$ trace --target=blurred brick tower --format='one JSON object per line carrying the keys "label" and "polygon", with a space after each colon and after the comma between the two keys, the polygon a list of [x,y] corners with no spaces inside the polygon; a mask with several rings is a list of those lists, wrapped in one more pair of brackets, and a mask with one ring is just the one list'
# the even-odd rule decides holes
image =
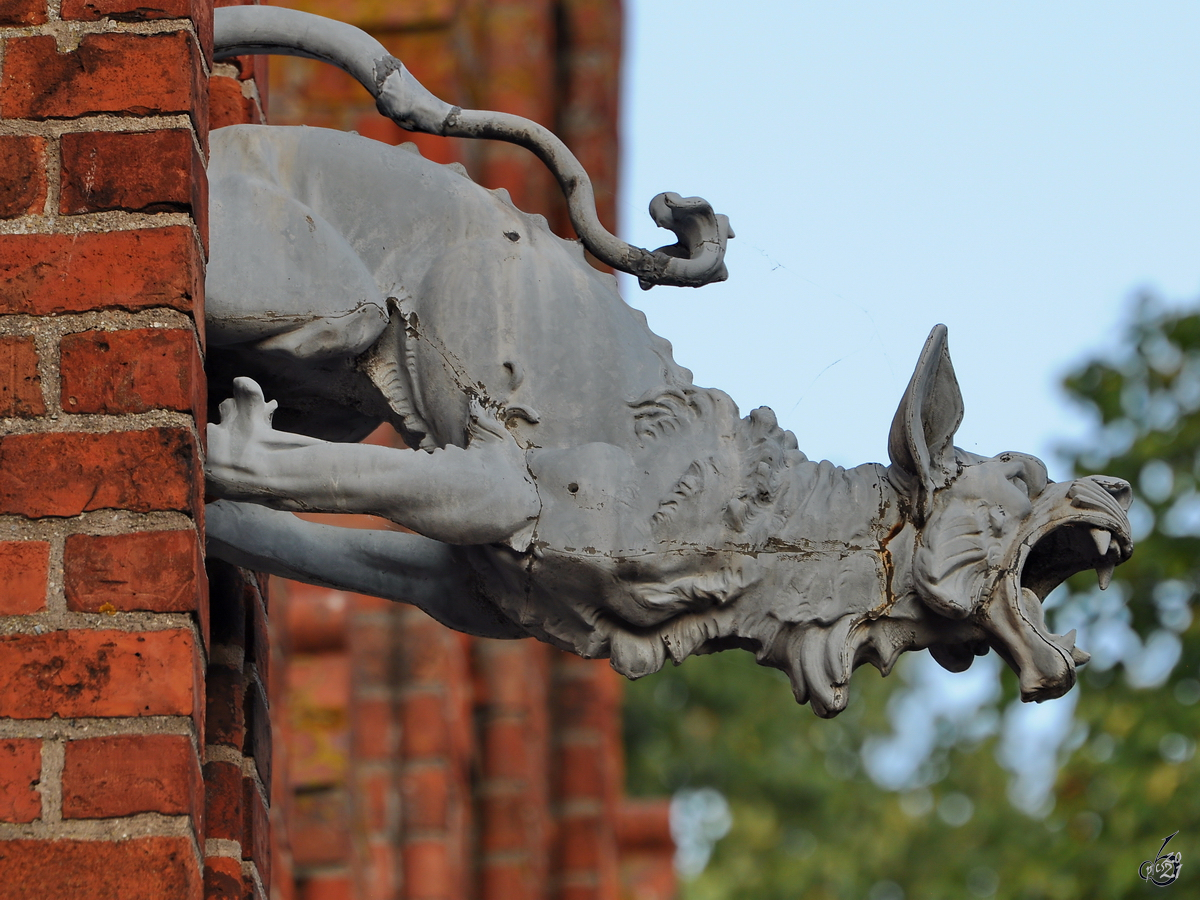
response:
{"label": "blurred brick tower", "polygon": [[[271,683],[276,775],[272,791],[274,896],[307,900],[542,900],[667,900],[675,891],[666,801],[634,801],[624,798],[619,679],[605,661],[585,661],[532,641],[504,642],[470,638],[447,630],[416,610],[376,599],[278,581],[272,585],[272,625],[281,662]],[[621,17],[620,0],[294,0],[286,5],[349,22],[371,32],[435,94],[458,105],[517,113],[549,126],[567,142],[593,177],[602,221],[614,228]],[[487,187],[506,187],[520,209],[544,214],[561,235],[571,231],[554,179],[530,153],[516,147],[409,135],[378,114],[364,90],[331,65],[277,57],[270,62],[270,122],[332,127],[395,143],[411,140],[432,160],[461,163]],[[389,527],[388,523],[356,516],[358,527]],[[380,432],[371,440],[394,443],[396,436]]]}

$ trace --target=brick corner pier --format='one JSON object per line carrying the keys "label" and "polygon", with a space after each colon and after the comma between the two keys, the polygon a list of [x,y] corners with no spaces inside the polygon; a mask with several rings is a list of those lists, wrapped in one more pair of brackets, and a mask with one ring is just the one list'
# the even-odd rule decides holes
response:
{"label": "brick corner pier", "polygon": [[207,574],[202,553],[204,383],[203,282],[207,243],[207,157],[210,126],[262,119],[256,84],[237,66],[212,67],[212,0],[0,0],[0,897],[268,897],[267,806],[270,756],[266,709],[266,601],[254,576],[229,569]]}

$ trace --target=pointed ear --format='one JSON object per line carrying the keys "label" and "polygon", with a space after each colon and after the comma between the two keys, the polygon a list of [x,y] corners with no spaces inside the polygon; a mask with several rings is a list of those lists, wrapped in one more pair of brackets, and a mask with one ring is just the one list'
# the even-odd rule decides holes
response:
{"label": "pointed ear", "polygon": [[889,471],[896,486],[909,494],[919,515],[923,518],[933,492],[949,483],[958,472],[952,440],[964,414],[963,401],[948,351],[946,326],[939,324],[930,333],[892,423],[888,444],[889,455],[892,465]]}

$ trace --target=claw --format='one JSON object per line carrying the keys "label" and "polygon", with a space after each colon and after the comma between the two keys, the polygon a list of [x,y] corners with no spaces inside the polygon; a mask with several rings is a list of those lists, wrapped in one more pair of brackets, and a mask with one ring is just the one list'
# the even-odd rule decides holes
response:
{"label": "claw", "polygon": [[839,692],[837,687],[831,682],[825,670],[824,661],[824,645],[826,636],[823,630],[814,628],[805,633],[801,646],[800,663],[808,689],[810,705],[815,713],[822,718],[832,717],[844,707],[844,703],[838,704]]}
{"label": "claw", "polygon": [[271,426],[274,411],[278,408],[278,401],[274,400],[267,402],[261,387],[257,382],[250,378],[242,376],[233,380],[233,396],[220,403],[219,409],[222,419],[220,424],[225,424],[241,410],[251,416],[260,416]]}
{"label": "claw", "polygon": [[236,399],[229,398],[222,401],[219,405],[218,409],[219,419],[219,423],[210,423],[210,427],[214,427],[219,424],[228,424],[234,416],[237,408]]}

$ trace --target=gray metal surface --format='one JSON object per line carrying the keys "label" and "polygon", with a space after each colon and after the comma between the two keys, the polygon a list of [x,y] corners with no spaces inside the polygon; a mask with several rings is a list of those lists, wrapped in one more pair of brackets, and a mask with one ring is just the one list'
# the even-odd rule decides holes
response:
{"label": "gray metal surface", "polygon": [[218,60],[245,53],[270,53],[297,56],[327,61],[350,73],[376,98],[378,110],[406,130],[453,137],[500,140],[524,146],[539,157],[556,177],[566,197],[572,225],[589,251],[600,260],[617,269],[638,276],[644,289],[658,284],[696,287],[727,278],[724,259],[726,241],[733,235],[726,217],[718,214],[701,198],[684,198],[670,191],[658,195],[650,202],[650,214],[658,226],[676,233],[677,242],[652,252],[626,244],[607,231],[597,217],[592,185],[586,171],[562,141],[541,125],[518,116],[498,112],[463,109],[440,100],[423,87],[402,64],[369,35],[352,26],[296,10],[254,6],[216,9],[214,20],[214,58]]}
{"label": "gray metal surface", "polygon": [[[928,647],[945,667],[959,670],[992,647],[1018,672],[1023,699],[1044,700],[1069,690],[1086,655],[1046,627],[1040,606],[1047,593],[1077,570],[1096,568],[1102,584],[1131,552],[1127,483],[1095,476],[1055,485],[1038,459],[1015,452],[987,459],[953,447],[964,406],[941,325],[933,328],[890,428],[888,465],[871,463],[850,469],[808,460],[765,407],[742,419],[727,394],[698,386],[616,290],[616,280],[589,267],[579,244],[554,237],[542,218],[517,211],[504,193],[476,186],[458,167],[436,165],[411,151],[324,129],[234,126],[211,135],[211,257],[206,288],[211,392],[221,408],[208,433],[208,475],[210,553],[267,571],[413,603],[455,629],[498,637],[533,636],[588,657],[609,657],[618,671],[635,678],[691,655],[740,646],[788,674],[797,698],[825,717],[844,709],[851,670],[867,661],[886,673],[905,649]],[[289,510],[380,514],[418,535],[338,529],[300,521]],[[414,451],[352,443],[382,420],[396,425]],[[278,46],[287,31],[245,41],[224,46]]]}

